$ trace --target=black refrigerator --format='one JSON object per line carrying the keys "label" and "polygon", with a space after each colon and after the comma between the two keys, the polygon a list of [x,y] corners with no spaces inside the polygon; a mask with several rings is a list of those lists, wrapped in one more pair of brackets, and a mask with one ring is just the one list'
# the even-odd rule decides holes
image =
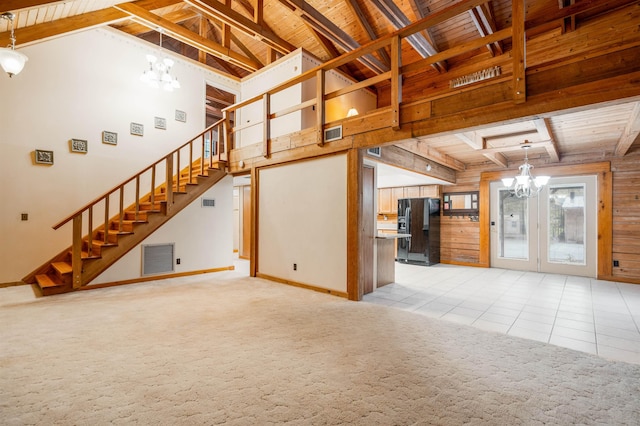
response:
{"label": "black refrigerator", "polygon": [[[436,198],[412,198],[398,200],[398,232],[397,261],[406,263],[429,266],[440,262],[440,200]],[[406,235],[405,238],[399,235]]]}

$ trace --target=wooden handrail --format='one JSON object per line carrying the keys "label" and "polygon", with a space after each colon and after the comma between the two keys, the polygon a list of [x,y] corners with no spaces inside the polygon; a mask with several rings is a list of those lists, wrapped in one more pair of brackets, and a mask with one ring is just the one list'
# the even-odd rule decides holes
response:
{"label": "wooden handrail", "polygon": [[[224,119],[221,119],[179,147],[126,180],[122,182],[76,211],[52,227],[56,230],[102,201],[106,199],[105,226],[105,244],[107,240],[106,234],[108,222],[108,203],[109,197],[117,191],[122,191],[125,186],[131,182],[138,179],[142,175],[152,169],[153,180],[152,185],[155,185],[155,167],[164,161],[167,161],[169,157],[173,158],[173,155],[192,143],[196,140],[215,128],[222,125]],[[120,211],[121,207],[123,200],[121,196],[120,203]],[[213,146],[213,140],[209,143]],[[121,217],[120,222],[123,221]],[[221,134],[219,129],[219,135]]]}

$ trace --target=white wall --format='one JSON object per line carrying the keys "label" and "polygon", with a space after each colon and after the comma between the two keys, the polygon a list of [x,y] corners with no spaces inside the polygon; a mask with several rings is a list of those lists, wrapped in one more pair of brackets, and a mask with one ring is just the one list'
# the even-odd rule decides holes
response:
{"label": "white wall", "polygon": [[[227,176],[159,229],[144,240],[142,244],[162,244],[175,243],[175,257],[181,260],[181,265],[174,265],[175,273],[204,270],[229,266],[233,264],[233,180],[232,176]],[[95,284],[134,279],[142,276],[142,247],[138,245],[118,261],[110,268],[90,283]],[[215,207],[201,207],[200,201],[202,197],[215,199]]]}
{"label": "white wall", "polygon": [[[147,65],[145,55],[159,48],[109,29],[95,29],[20,49],[29,59],[22,73],[10,79],[4,74],[0,75],[0,206],[0,258],[4,260],[0,273],[0,283],[17,281],[71,244],[71,232],[69,224],[57,231],[51,230],[53,225],[87,203],[168,153],[204,129],[205,81],[238,95],[239,82],[206,70],[176,55],[171,56],[176,62],[173,70],[183,87],[172,93],[150,88],[139,82],[139,75]],[[32,165],[31,155],[35,149],[54,150],[55,165],[51,166]],[[69,153],[70,138],[88,139],[88,154]],[[101,134],[104,130],[118,132],[118,145],[101,144]],[[129,135],[130,122],[144,123],[145,133],[143,137]],[[155,116],[167,118],[167,130],[153,129]],[[187,112],[187,123],[174,121],[175,109]],[[29,221],[20,220],[21,213],[29,213]]]}
{"label": "white wall", "polygon": [[[335,155],[259,170],[259,199],[258,272],[278,278],[332,290],[346,292],[347,216],[347,155]],[[293,271],[293,263],[297,263],[297,271]]]}

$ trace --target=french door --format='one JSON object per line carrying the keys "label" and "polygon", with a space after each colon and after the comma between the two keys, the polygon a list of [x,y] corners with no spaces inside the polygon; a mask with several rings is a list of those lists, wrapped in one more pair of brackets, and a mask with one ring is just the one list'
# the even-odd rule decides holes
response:
{"label": "french door", "polygon": [[554,273],[592,277],[597,276],[597,185],[596,176],[581,176],[552,178],[539,194],[533,198],[517,198],[499,182],[491,182],[491,266],[509,269]]}

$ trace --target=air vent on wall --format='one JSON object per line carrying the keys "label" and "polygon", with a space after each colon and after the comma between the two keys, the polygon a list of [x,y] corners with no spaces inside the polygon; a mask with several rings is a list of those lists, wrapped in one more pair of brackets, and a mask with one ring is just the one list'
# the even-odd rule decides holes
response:
{"label": "air vent on wall", "polygon": [[327,142],[342,139],[342,127],[341,125],[325,129],[324,134],[324,138],[325,142]]}
{"label": "air vent on wall", "polygon": [[174,243],[170,243],[166,244],[158,244],[142,245],[142,276],[174,272]]}
{"label": "air vent on wall", "polygon": [[203,198],[201,200],[201,207],[215,207],[215,199],[211,199]]}
{"label": "air vent on wall", "polygon": [[372,148],[368,148],[367,150],[367,154],[377,157],[381,157],[381,148],[379,147],[376,147]]}

